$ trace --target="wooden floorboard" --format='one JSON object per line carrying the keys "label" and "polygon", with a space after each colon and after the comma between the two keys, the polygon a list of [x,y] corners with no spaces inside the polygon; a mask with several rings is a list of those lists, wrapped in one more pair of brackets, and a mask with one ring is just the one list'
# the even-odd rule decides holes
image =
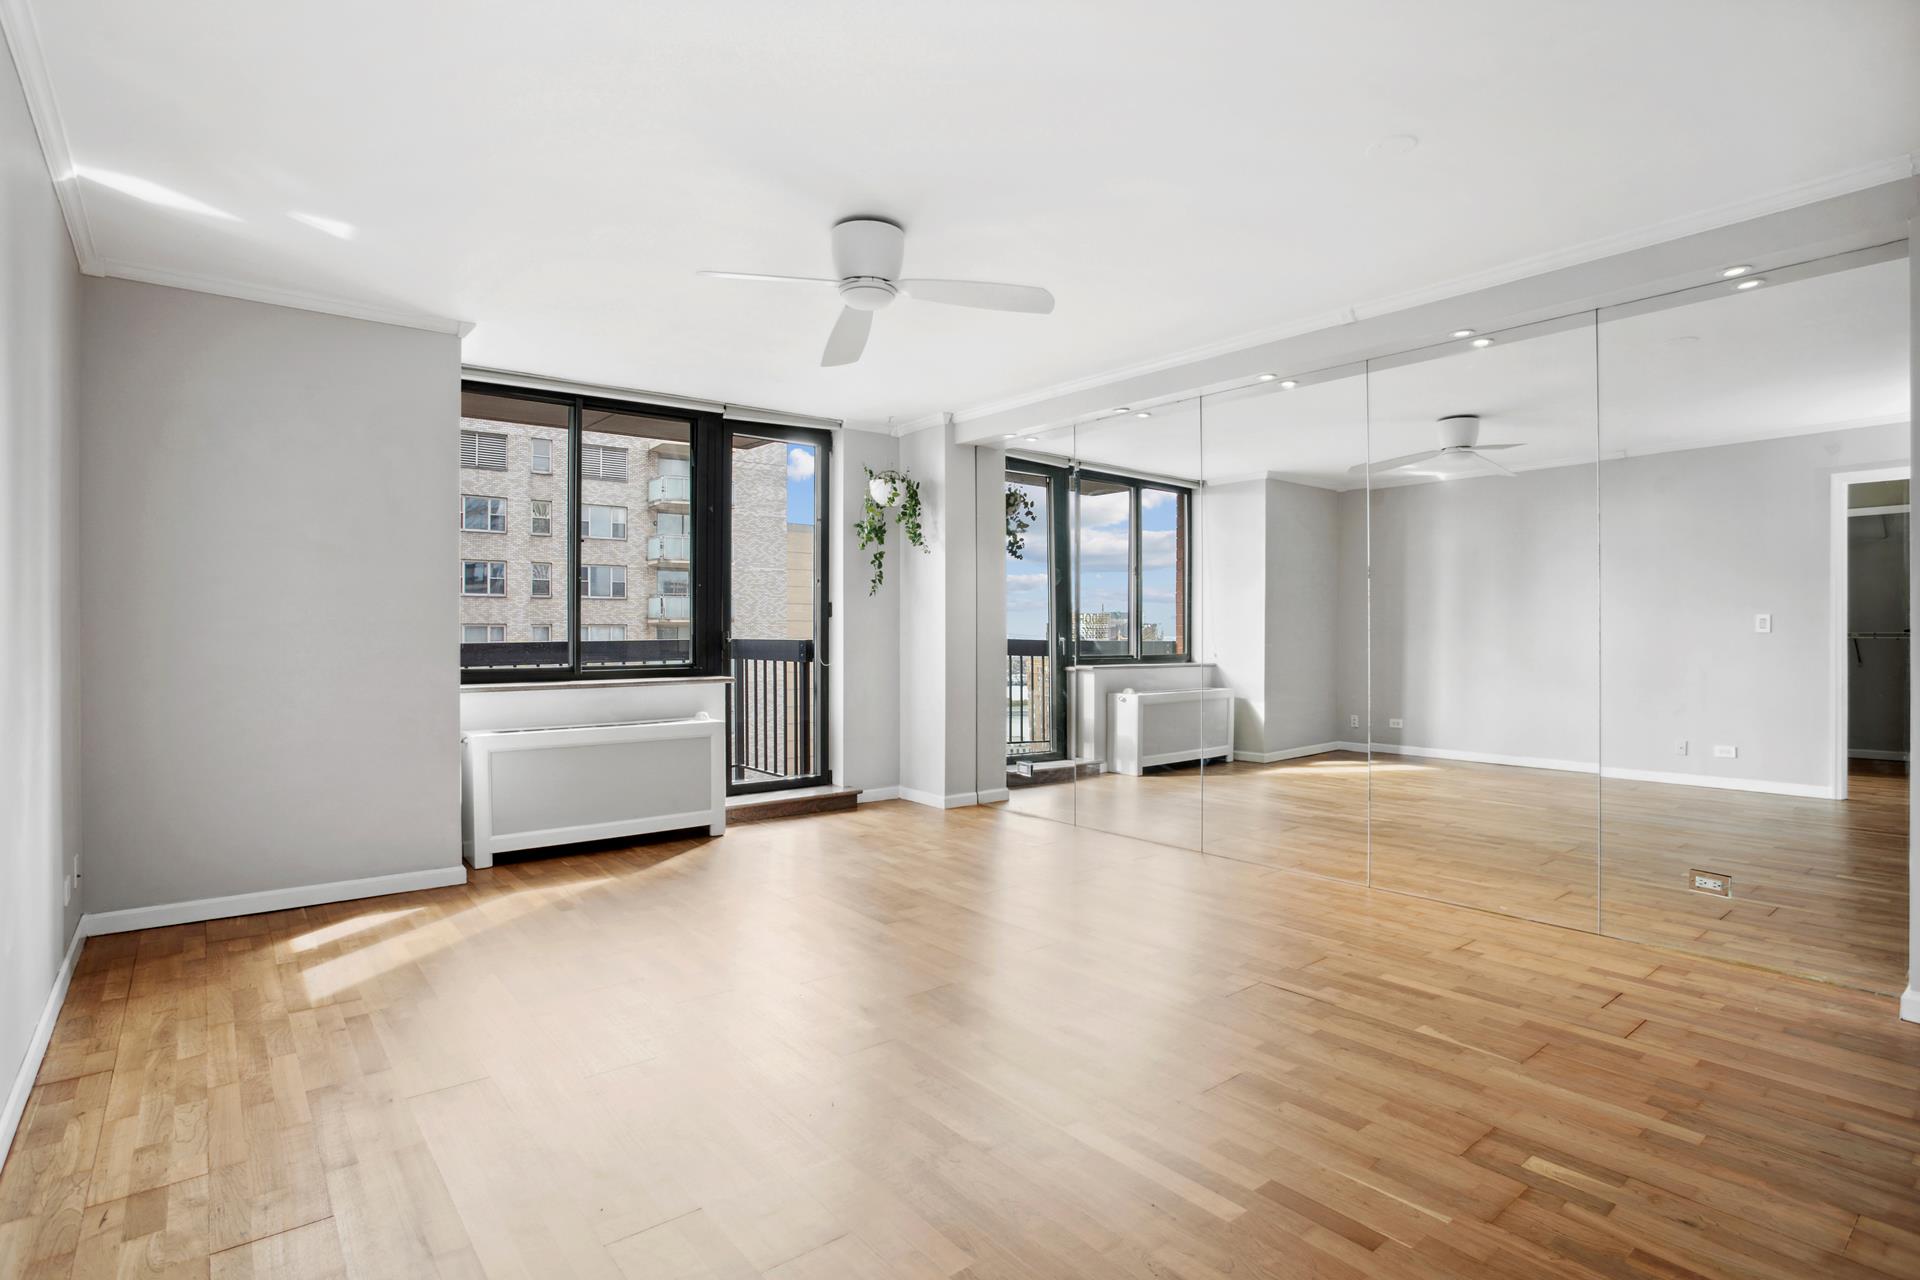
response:
{"label": "wooden floorboard", "polygon": [[1888,998],[1687,954],[983,808],[943,811],[892,802],[792,822],[496,867],[462,887],[89,940],[0,1183],[0,1276],[900,1278],[1223,1277],[1881,1280],[1920,1275],[1920,1027],[1899,1022]]}
{"label": "wooden floorboard", "polygon": [[[1108,774],[1012,792],[1007,807],[1034,816],[1569,927],[1651,942],[1892,994],[1906,987],[1908,920],[1908,784],[1906,766],[1857,761],[1847,801],[1834,801],[1615,779],[1564,771],[1333,752],[1283,763],[1210,765],[1127,775]],[[1691,891],[1689,875],[1696,868],[1732,878],[1731,899]]]}

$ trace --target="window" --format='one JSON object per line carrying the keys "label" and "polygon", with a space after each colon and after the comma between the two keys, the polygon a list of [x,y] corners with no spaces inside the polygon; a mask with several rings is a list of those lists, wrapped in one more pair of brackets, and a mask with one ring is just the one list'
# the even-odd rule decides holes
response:
{"label": "window", "polygon": [[503,643],[505,639],[505,626],[497,624],[486,625],[476,624],[462,625],[462,644],[495,643]]}
{"label": "window", "polygon": [[625,483],[628,479],[628,449],[599,444],[583,444],[581,450],[581,473],[583,478]]}
{"label": "window", "polygon": [[462,594],[469,596],[504,596],[506,592],[506,563],[501,561],[467,560],[463,562]]}
{"label": "window", "polygon": [[462,495],[462,520],[461,527],[463,531],[502,533],[506,532],[506,499],[497,497]]}
{"label": "window", "polygon": [[581,570],[581,593],[585,599],[624,599],[626,595],[626,567],[617,565],[582,565]]}
{"label": "window", "polygon": [[501,433],[464,429],[460,431],[461,464],[463,468],[503,471],[507,470],[507,434]]}
{"label": "window", "polygon": [[[724,482],[730,469],[731,426],[717,413],[657,409],[581,395],[468,381],[461,388],[462,462],[486,467],[485,482],[463,470],[462,538],[464,556],[461,625],[506,627],[506,644],[463,649],[463,680],[474,682],[629,675],[653,671],[717,675],[726,671],[724,621],[730,581],[725,563],[704,563],[695,548],[726,546]],[[758,592],[789,556],[784,526],[776,520],[748,553],[769,556],[770,569],[748,578]],[[507,532],[521,541],[492,543],[473,541],[482,533]]]}
{"label": "window", "polygon": [[1084,472],[1075,478],[1076,588],[1074,631],[1078,659],[1084,662],[1117,661],[1185,661],[1191,657],[1188,637],[1191,495],[1188,489],[1168,483]]}
{"label": "window", "polygon": [[624,540],[627,536],[627,508],[618,506],[586,504],[582,506],[581,525],[581,537],[594,538]]}

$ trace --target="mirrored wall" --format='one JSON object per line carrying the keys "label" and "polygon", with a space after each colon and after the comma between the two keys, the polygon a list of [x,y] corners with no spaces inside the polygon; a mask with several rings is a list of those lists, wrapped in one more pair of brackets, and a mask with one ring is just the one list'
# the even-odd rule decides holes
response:
{"label": "mirrored wall", "polygon": [[1898,992],[1906,964],[1909,709],[1909,309],[1906,246],[1894,245],[1786,267],[1737,271],[1689,290],[1513,329],[1447,332],[1421,348],[1336,368],[1268,373],[1182,401],[1122,406],[1005,444],[1007,612],[1006,772],[979,781],[1011,811],[1130,839]]}

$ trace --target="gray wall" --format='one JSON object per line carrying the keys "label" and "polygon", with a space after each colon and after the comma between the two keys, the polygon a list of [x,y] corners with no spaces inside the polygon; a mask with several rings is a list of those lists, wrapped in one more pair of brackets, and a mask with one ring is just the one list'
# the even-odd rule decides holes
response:
{"label": "gray wall", "polygon": [[843,430],[836,434],[833,451],[829,548],[829,591],[835,612],[830,625],[830,745],[837,784],[884,792],[900,786],[900,691],[898,547],[889,550],[889,586],[868,596],[868,553],[859,547],[852,530],[862,515],[867,466],[878,471],[898,466],[898,440],[887,434]]}
{"label": "gray wall", "polygon": [[[80,276],[11,60],[0,51],[0,682],[0,1097],[13,1084],[81,913],[81,894],[65,891],[79,851],[76,552],[78,538],[77,469]],[[8,1113],[0,1113],[0,1148],[9,1136]]]}
{"label": "gray wall", "polygon": [[[1372,635],[1354,631],[1365,612],[1365,582],[1344,574],[1342,654],[1371,643],[1374,742],[1590,766],[1598,757],[1595,706],[1604,707],[1605,768],[1820,787],[1831,784],[1836,759],[1831,710],[1831,475],[1906,461],[1906,427],[1900,424],[1615,460],[1600,465],[1598,534],[1593,467],[1528,471],[1511,480],[1452,481],[1376,490],[1372,496]],[[1366,495],[1352,491],[1339,499],[1345,546],[1363,541]],[[1342,663],[1341,712],[1365,703],[1365,671],[1351,661]],[[1714,744],[1737,746],[1738,759],[1715,759]],[[1772,614],[1772,633],[1755,634],[1757,613]]]}
{"label": "gray wall", "polygon": [[88,911],[101,911],[453,866],[459,864],[456,468],[451,449],[458,412],[459,352],[454,337],[115,280],[87,280],[83,302],[81,557]]}

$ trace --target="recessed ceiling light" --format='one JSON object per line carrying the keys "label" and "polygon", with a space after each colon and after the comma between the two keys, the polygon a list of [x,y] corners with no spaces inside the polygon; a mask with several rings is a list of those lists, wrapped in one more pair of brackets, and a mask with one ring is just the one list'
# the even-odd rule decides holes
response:
{"label": "recessed ceiling light", "polygon": [[324,234],[343,240],[352,240],[356,234],[356,228],[351,224],[341,220],[295,211],[288,214],[290,218]]}
{"label": "recessed ceiling light", "polygon": [[1752,271],[1753,267],[1748,264],[1738,264],[1724,269],[1721,273],[1723,278],[1731,279],[1746,275]]}
{"label": "recessed ceiling light", "polygon": [[1003,437],[1003,439],[1014,439],[1018,433],[1006,433]]}
{"label": "recessed ceiling light", "polygon": [[1464,339],[1474,336],[1477,331],[1470,328],[1455,329],[1450,336],[1455,339]]}
{"label": "recessed ceiling light", "polygon": [[1261,382],[1270,382],[1275,380],[1277,376],[1270,373],[1263,373],[1258,375],[1257,380]]}
{"label": "recessed ceiling light", "polygon": [[221,220],[238,221],[236,216],[183,193],[137,176],[84,166],[74,168],[71,175],[149,204]]}
{"label": "recessed ceiling light", "polygon": [[1478,337],[1473,339],[1470,345],[1475,348],[1485,348],[1493,345],[1494,339],[1487,337]]}
{"label": "recessed ceiling light", "polygon": [[1761,286],[1766,282],[1764,277],[1750,277],[1738,281],[1734,286],[1736,290],[1749,290]]}
{"label": "recessed ceiling light", "polygon": [[1119,415],[1131,412],[1130,406],[1121,406],[1113,408],[1108,412],[1112,415]]}
{"label": "recessed ceiling light", "polygon": [[1025,442],[1035,443],[1039,442],[1039,437],[1027,437]]}
{"label": "recessed ceiling light", "polygon": [[1151,417],[1152,415],[1150,411],[1139,411],[1134,416],[1139,419],[1146,419]]}
{"label": "recessed ceiling light", "polygon": [[1292,379],[1287,379],[1280,382],[1281,388],[1290,390],[1294,388],[1298,385],[1297,381]]}

